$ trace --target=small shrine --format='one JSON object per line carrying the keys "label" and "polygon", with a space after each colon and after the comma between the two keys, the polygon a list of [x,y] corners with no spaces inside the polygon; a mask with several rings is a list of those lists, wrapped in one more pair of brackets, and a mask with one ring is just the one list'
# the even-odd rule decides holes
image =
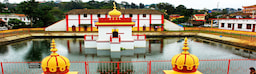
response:
{"label": "small shrine", "polygon": [[56,53],[58,49],[56,47],[55,42],[56,41],[52,40],[51,47],[50,51],[52,52],[51,55],[46,57],[42,60],[41,65],[43,72],[42,74],[78,74],[78,72],[69,72],[70,64],[70,63],[69,59],[65,57],[60,55],[57,53]]}
{"label": "small shrine", "polygon": [[[110,50],[110,54],[112,58],[121,58],[119,57],[123,54],[119,53],[123,50],[133,50],[136,48],[146,48],[146,36],[144,35],[132,35],[132,28],[135,24],[132,20],[132,19],[130,16],[129,18],[121,17],[120,16],[122,13],[116,9],[116,6],[114,2],[113,4],[114,6],[112,11],[109,11],[108,14],[111,17],[99,18],[99,19],[96,23],[95,21],[95,26],[97,26],[98,30],[98,35],[85,35],[84,37],[84,41],[85,49],[91,49],[96,48],[98,53],[98,50],[100,53],[100,50]],[[133,52],[135,51],[131,51],[131,54],[135,53]],[[97,55],[101,55],[102,54],[98,54]]]}
{"label": "small shrine", "polygon": [[187,50],[189,50],[187,39],[186,37],[184,40],[184,47],[181,49],[185,50],[181,53],[174,56],[171,61],[173,69],[174,70],[164,70],[163,72],[166,74],[202,74],[201,72],[197,71],[199,65],[199,61],[198,57],[194,55],[189,53]]}

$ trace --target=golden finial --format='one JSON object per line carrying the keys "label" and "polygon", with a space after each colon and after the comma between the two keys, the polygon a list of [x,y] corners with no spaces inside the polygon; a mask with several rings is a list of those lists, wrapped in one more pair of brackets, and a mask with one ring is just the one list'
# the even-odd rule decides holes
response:
{"label": "golden finial", "polygon": [[116,9],[116,5],[114,1],[113,3],[114,7],[112,8]]}
{"label": "golden finial", "polygon": [[56,49],[56,44],[54,39],[52,39],[51,47],[50,51],[54,52],[51,54],[52,56],[57,55],[59,55],[55,52],[59,49]]}
{"label": "golden finial", "polygon": [[185,50],[181,53],[188,54],[190,53],[187,51],[189,49],[188,44],[187,40],[188,42],[187,37],[185,37],[184,42],[184,47],[181,49]]}

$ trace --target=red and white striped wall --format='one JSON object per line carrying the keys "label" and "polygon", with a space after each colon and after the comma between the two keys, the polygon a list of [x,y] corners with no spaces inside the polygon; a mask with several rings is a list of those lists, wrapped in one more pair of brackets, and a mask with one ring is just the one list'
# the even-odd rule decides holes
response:
{"label": "red and white striped wall", "polygon": [[[106,14],[101,14],[100,17],[98,17],[98,14],[87,14],[87,17],[84,17],[84,14],[79,14],[75,15],[66,15],[66,31],[69,31],[68,27],[69,28],[71,28],[74,24],[74,26],[79,28],[79,31],[81,31],[81,26],[78,25],[81,24],[91,24],[90,29],[91,27],[91,32],[94,26],[95,28],[95,22],[98,21],[98,18],[104,18],[106,17],[110,18],[110,16]],[[138,31],[140,29],[139,27],[144,27],[143,26],[145,25],[147,27],[153,27],[149,24],[164,24],[164,15],[158,14],[146,14],[146,16],[143,16],[143,14],[133,14],[131,18],[135,22],[135,26],[134,27],[138,27]],[[123,14],[119,17],[124,18],[122,17],[129,18],[130,16],[130,14]],[[161,26],[162,31],[163,30],[163,26]],[[151,28],[150,29],[151,31]]]}

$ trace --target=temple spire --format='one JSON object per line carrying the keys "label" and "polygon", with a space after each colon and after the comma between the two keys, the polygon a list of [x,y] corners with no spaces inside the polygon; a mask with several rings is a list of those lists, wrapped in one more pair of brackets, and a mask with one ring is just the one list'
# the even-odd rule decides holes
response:
{"label": "temple spire", "polygon": [[113,3],[114,7],[112,8],[116,9],[116,5],[114,1]]}
{"label": "temple spire", "polygon": [[188,54],[190,53],[186,50],[189,50],[188,44],[187,40],[188,42],[187,38],[187,36],[184,40],[184,46],[183,49],[182,47],[183,51],[182,53],[184,54]]}
{"label": "temple spire", "polygon": [[58,49],[56,48],[56,44],[54,39],[52,39],[51,47],[50,51],[54,53],[50,54],[53,56],[59,55],[56,53]]}

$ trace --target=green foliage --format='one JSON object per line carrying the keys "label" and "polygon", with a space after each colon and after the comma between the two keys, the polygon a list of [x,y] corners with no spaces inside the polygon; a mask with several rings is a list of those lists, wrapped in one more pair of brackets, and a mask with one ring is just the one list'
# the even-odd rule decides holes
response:
{"label": "green foliage", "polygon": [[0,27],[5,26],[5,22],[0,22]]}
{"label": "green foliage", "polygon": [[100,9],[112,9],[114,7],[112,6],[104,6],[100,7]]}
{"label": "green foliage", "polygon": [[166,12],[168,15],[173,14],[175,10],[174,6],[168,3],[160,3],[156,5],[157,7],[158,8],[162,10],[166,10]]}
{"label": "green foliage", "polygon": [[223,9],[222,12],[222,14],[228,14],[228,10],[227,9]]}
{"label": "green foliage", "polygon": [[186,7],[184,5],[180,5],[176,7],[175,12],[177,14],[181,13],[179,14],[184,15],[186,12]]}
{"label": "green foliage", "polygon": [[[174,21],[178,23],[182,23],[180,22],[184,23],[182,22],[187,22],[189,18],[189,17],[193,15],[193,9],[185,9],[187,8],[183,5],[180,5],[175,8],[174,6],[168,3],[160,3],[156,5],[158,9],[159,8],[161,11],[162,12],[167,13],[167,16],[165,13],[164,18],[169,20],[169,15],[174,14],[179,14],[185,17],[180,19],[174,20]],[[156,4],[151,4],[150,7],[154,7],[155,5]]]}
{"label": "green foliage", "polygon": [[164,19],[170,20],[169,19],[169,15],[164,15]]}
{"label": "green foliage", "polygon": [[65,8],[61,8],[65,11],[68,11],[74,9],[83,9],[83,3],[82,2],[78,2],[70,1],[72,2],[65,3],[63,7]]}
{"label": "green foliage", "polygon": [[[12,11],[8,10],[4,9],[7,7],[5,6],[10,6],[6,4],[2,4],[0,1],[0,13],[4,14],[8,14]],[[12,7],[11,6],[11,8],[12,8]]]}
{"label": "green foliage", "polygon": [[186,18],[181,18],[175,19],[171,22],[173,22],[177,24],[182,23],[184,23],[188,21],[188,18],[184,17]]}
{"label": "green foliage", "polygon": [[36,16],[40,19],[35,21],[37,22],[34,23],[38,23],[34,26],[37,27],[45,27],[53,23],[54,23],[55,18],[54,17],[49,11],[52,10],[52,7],[46,5],[42,5],[41,7],[40,5],[38,12],[37,13],[38,15]]}
{"label": "green foliage", "polygon": [[1,14],[4,9],[5,5],[0,2],[0,12]]}
{"label": "green foliage", "polygon": [[126,50],[125,48],[121,47],[120,49],[121,51]]}
{"label": "green foliage", "polygon": [[144,8],[144,4],[140,3],[139,6],[140,9],[143,9]]}
{"label": "green foliage", "polygon": [[18,19],[11,19],[8,21],[8,25],[12,25],[13,27],[13,29],[24,28],[28,27],[28,26],[24,24],[26,23]]}
{"label": "green foliage", "polygon": [[59,9],[60,8],[54,7],[53,9],[48,12],[53,15],[55,19],[55,21],[58,21],[63,19],[64,17],[64,12]]}
{"label": "green foliage", "polygon": [[[29,0],[31,1],[27,1],[21,2],[18,6],[18,10],[21,10],[26,16],[27,14],[28,19],[29,17],[31,21],[33,23],[35,23],[36,18],[37,20],[37,14],[38,16],[37,11],[39,10],[38,7],[39,3],[37,2],[34,1],[36,0]],[[32,28],[32,23],[31,26]]]}
{"label": "green foliage", "polygon": [[30,0],[32,1],[25,1],[19,4],[18,6],[18,10],[19,10],[25,14],[25,16],[26,14],[29,19],[30,17],[31,23],[31,27],[45,27],[53,23],[55,20],[54,16],[48,11],[52,10],[52,6],[54,6],[50,4],[52,3],[39,4],[38,2],[35,2],[35,0]]}
{"label": "green foliage", "polygon": [[132,1],[131,6],[132,9],[137,9],[139,7],[134,3]]}

